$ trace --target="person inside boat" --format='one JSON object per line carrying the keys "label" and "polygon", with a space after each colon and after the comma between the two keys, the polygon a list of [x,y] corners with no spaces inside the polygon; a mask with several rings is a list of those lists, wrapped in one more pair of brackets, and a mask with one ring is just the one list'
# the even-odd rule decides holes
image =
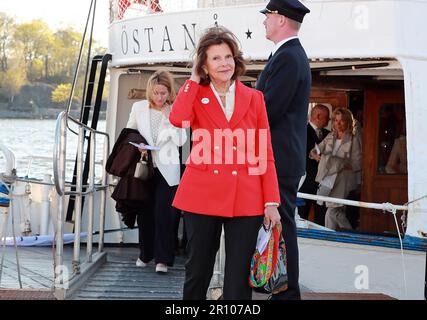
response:
{"label": "person inside boat", "polygon": [[406,149],[407,151],[406,140],[406,123],[405,118],[401,119],[399,127],[401,127],[399,137],[394,140],[393,146],[385,168],[386,174],[407,174],[407,154]]}
{"label": "person inside boat", "polygon": [[[138,215],[137,220],[139,231],[140,255],[136,262],[137,267],[145,267],[154,258],[156,265],[156,272],[165,274],[168,270],[168,266],[172,266],[174,262],[180,212],[171,206],[180,178],[180,163],[179,148],[186,142],[186,131],[171,125],[168,118],[171,109],[171,105],[175,97],[175,93],[172,75],[168,71],[160,70],[152,74],[147,83],[146,92],[147,99],[134,103],[126,128],[137,129],[140,133],[155,150],[151,150],[154,169],[154,175],[151,181],[152,187],[148,202],[143,213]],[[145,149],[139,150],[146,153]]]}
{"label": "person inside boat", "polygon": [[[316,194],[318,186],[318,184],[315,180],[318,169],[318,162],[313,159],[310,159],[309,155],[310,151],[326,137],[329,132],[325,127],[328,125],[330,118],[330,113],[328,107],[322,104],[316,104],[310,111],[309,123],[307,125],[306,171],[305,179],[299,191],[305,193],[312,194]],[[298,213],[301,218],[308,220],[311,208],[314,207],[314,222],[320,225],[324,226],[325,222],[325,214],[326,208],[317,204],[317,202],[313,200],[304,199],[305,205],[298,208]]]}
{"label": "person inside boat", "polygon": [[[353,126],[353,117],[350,110],[343,108],[336,108],[332,114],[332,130],[318,146],[310,151],[310,157],[319,162],[318,173],[317,171],[316,180],[319,184],[318,195],[344,199],[348,196],[351,191],[357,188],[357,172],[361,170],[361,162],[362,154],[360,140],[355,137]],[[330,202],[326,202],[327,211],[325,217],[325,227],[335,230],[339,227],[342,229],[353,229],[347,218],[344,205]]]}
{"label": "person inside boat", "polygon": [[259,229],[262,223],[273,226],[280,222],[280,216],[277,209],[280,199],[267,115],[262,93],[246,86],[236,78],[245,73],[245,64],[235,35],[223,27],[213,27],[204,32],[198,43],[191,77],[180,90],[170,114],[170,122],[177,127],[191,127],[193,131],[193,146],[180,184],[173,202],[174,206],[184,211],[184,222],[187,235],[187,249],[188,259],[185,266],[185,278],[183,294],[183,300],[205,300],[212,275],[223,227],[225,235],[225,274],[222,298],[226,300],[240,299],[245,300],[252,300],[252,292],[249,281],[251,259],[255,249]]}

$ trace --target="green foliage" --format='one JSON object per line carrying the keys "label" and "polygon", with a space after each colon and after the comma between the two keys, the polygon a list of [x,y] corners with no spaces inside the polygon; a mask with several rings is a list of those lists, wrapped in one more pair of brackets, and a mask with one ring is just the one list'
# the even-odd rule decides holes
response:
{"label": "green foliage", "polygon": [[[7,97],[12,101],[14,96],[19,94],[20,89],[24,84],[38,82],[51,84],[57,88],[52,94],[52,102],[57,103],[67,101],[69,96],[77,62],[81,42],[82,34],[71,27],[66,27],[58,30],[52,31],[46,23],[40,20],[19,24],[5,13],[0,12],[0,88],[2,92],[11,95]],[[74,100],[81,101],[87,56],[88,40],[84,46],[84,52],[75,90]],[[94,40],[92,47],[92,55],[105,52],[106,48],[100,48]]]}
{"label": "green foliage", "polygon": [[26,84],[27,80],[24,63],[18,57],[13,59],[9,59],[8,65],[8,69],[6,71],[0,72],[0,85],[9,96],[9,99],[12,100],[14,99],[12,98],[18,94],[22,86]]}
{"label": "green foliage", "polygon": [[52,101],[55,103],[62,103],[68,101],[71,90],[71,84],[69,83],[67,84],[62,84],[58,85],[54,91],[52,91]]}

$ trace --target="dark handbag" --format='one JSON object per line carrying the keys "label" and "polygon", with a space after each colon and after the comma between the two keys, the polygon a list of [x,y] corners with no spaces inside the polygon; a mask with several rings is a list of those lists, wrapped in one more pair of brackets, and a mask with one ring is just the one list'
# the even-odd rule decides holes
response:
{"label": "dark handbag", "polygon": [[278,246],[277,260],[276,265],[274,271],[270,277],[268,281],[264,287],[265,290],[271,293],[276,294],[281,292],[287,290],[288,286],[287,262],[286,255],[286,248],[284,239],[282,234],[280,234],[279,247]]}
{"label": "dark handbag", "polygon": [[137,178],[144,181],[149,179],[150,175],[150,172],[147,161],[148,161],[148,152],[142,152],[141,155],[141,157],[137,164],[135,168],[134,178]]}

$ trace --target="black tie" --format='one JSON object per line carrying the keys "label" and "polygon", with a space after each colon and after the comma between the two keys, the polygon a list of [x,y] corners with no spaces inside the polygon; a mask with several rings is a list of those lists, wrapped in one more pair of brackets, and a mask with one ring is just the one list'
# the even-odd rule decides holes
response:
{"label": "black tie", "polygon": [[321,141],[323,138],[323,134],[321,129],[317,129],[318,135],[319,140]]}

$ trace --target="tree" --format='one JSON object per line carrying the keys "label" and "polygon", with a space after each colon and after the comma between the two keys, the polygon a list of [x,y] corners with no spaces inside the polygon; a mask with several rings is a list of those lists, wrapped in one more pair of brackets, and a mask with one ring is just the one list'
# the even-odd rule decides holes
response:
{"label": "tree", "polygon": [[[48,76],[48,66],[46,66],[49,56],[51,56],[51,50],[53,43],[53,35],[46,23],[40,20],[35,20],[31,22],[18,25],[14,34],[15,41],[23,46],[24,49],[25,61],[27,68],[27,73],[30,81],[39,79],[44,75],[40,74],[40,65],[37,60],[41,61],[45,68],[41,72],[43,72],[46,79]],[[38,70],[34,70],[34,66],[35,64]]]}
{"label": "tree", "polygon": [[61,29],[54,33],[54,43],[52,49],[52,56],[51,60],[50,67],[51,76],[56,77],[62,77],[63,80],[71,81],[74,73],[74,70],[77,59],[81,39],[81,35],[72,28],[70,27],[65,29]]}
{"label": "tree", "polygon": [[8,93],[10,102],[13,102],[15,96],[19,93],[22,86],[26,84],[27,80],[25,71],[25,67],[23,61],[19,58],[13,58],[9,60],[8,67],[7,71],[1,72],[0,83],[0,87],[4,88],[6,93]]}
{"label": "tree", "polygon": [[71,84],[69,83],[65,84],[61,84],[56,87],[54,91],[52,91],[52,101],[55,103],[61,103],[66,102],[68,101],[71,90]]}
{"label": "tree", "polygon": [[15,23],[14,19],[8,16],[4,13],[0,11],[0,71],[6,72],[8,67],[8,57],[11,51],[10,45],[12,41],[12,37],[15,27]]}

